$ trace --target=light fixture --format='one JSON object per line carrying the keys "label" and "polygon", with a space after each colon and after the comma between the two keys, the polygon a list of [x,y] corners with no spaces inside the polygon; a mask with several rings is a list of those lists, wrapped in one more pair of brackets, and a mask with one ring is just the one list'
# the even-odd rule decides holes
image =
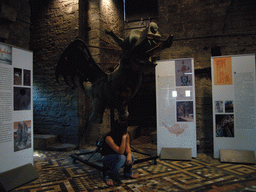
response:
{"label": "light fixture", "polygon": [[172,91],[172,97],[177,97],[177,91]]}
{"label": "light fixture", "polygon": [[185,95],[186,97],[190,97],[191,95],[191,94],[190,90],[185,90]]}

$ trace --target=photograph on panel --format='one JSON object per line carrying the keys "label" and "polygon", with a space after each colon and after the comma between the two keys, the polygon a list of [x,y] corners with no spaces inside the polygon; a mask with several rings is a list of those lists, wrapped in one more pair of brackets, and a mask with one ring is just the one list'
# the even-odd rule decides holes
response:
{"label": "photograph on panel", "polygon": [[27,120],[29,121],[22,121],[14,122],[14,152],[29,148],[31,148],[31,120]]}
{"label": "photograph on panel", "polygon": [[14,78],[13,76],[14,80],[14,85],[22,85],[22,69],[18,68],[14,68],[14,74],[13,72]]}
{"label": "photograph on panel", "polygon": [[5,64],[11,65],[12,63],[12,48],[10,46],[6,45],[0,43],[0,63]]}
{"label": "photograph on panel", "polygon": [[222,101],[215,101],[215,113],[223,113],[224,111],[224,102]]}
{"label": "photograph on panel", "polygon": [[177,115],[177,122],[192,122],[194,121],[193,106],[193,101],[177,101],[176,105]]}
{"label": "photograph on panel", "polygon": [[234,115],[232,114],[228,115],[217,115],[215,116],[216,128],[216,137],[234,137]]}
{"label": "photograph on panel", "polygon": [[29,88],[18,87],[14,87],[14,108],[15,112],[17,110],[31,110],[31,89]]}
{"label": "photograph on panel", "polygon": [[229,101],[225,101],[225,113],[233,113],[234,112],[233,105],[234,107],[233,102],[232,100],[231,100],[227,100]]}
{"label": "photograph on panel", "polygon": [[215,58],[213,59],[214,75],[214,85],[231,85],[233,84],[232,67],[232,61],[231,57],[223,57],[219,58]]}
{"label": "photograph on panel", "polygon": [[176,86],[192,86],[192,66],[191,59],[185,59],[183,60],[176,60],[175,63],[176,83]]}
{"label": "photograph on panel", "polygon": [[24,68],[24,75],[23,80],[24,84],[23,82],[24,86],[31,86],[31,70],[25,70]]}

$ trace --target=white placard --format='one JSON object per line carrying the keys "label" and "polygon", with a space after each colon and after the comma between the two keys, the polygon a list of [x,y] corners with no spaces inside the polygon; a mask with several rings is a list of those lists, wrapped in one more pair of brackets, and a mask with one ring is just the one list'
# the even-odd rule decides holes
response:
{"label": "white placard", "polygon": [[0,173],[16,168],[29,163],[33,164],[33,97],[32,88],[33,82],[32,83],[33,76],[32,66],[33,52],[10,46],[2,43],[0,43],[0,157]]}
{"label": "white placard", "polygon": [[196,144],[196,124],[195,95],[194,72],[194,59],[190,58],[180,59],[160,61],[157,62],[156,71],[156,89],[157,111],[157,152],[159,156],[162,148],[191,148],[193,157],[197,157]]}
{"label": "white placard", "polygon": [[213,105],[213,119],[214,153],[214,158],[220,158],[220,149],[239,150],[254,150],[256,155],[256,113],[255,106],[256,102],[255,64],[255,54],[249,55],[226,56],[218,57],[211,57],[212,75],[212,83]]}

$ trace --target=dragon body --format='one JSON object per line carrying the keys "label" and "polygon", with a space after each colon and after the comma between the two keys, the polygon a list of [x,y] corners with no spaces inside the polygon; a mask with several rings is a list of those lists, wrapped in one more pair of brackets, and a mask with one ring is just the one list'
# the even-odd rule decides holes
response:
{"label": "dragon body", "polygon": [[57,81],[59,83],[59,76],[62,75],[67,84],[72,86],[77,84],[75,79],[78,79],[81,88],[85,89],[84,82],[92,82],[91,92],[94,100],[92,113],[89,118],[89,122],[102,123],[103,114],[106,108],[110,108],[117,109],[119,118],[125,118],[128,116],[127,105],[140,88],[143,73],[150,69],[154,68],[156,64],[150,61],[150,57],[157,52],[170,47],[172,44],[173,36],[169,36],[167,40],[161,42],[159,33],[158,32],[158,26],[154,23],[150,23],[146,29],[142,30],[134,30],[124,39],[119,38],[111,31],[105,31],[105,33],[111,37],[115,43],[117,43],[122,49],[122,57],[118,67],[109,73],[105,73],[95,62],[85,42],[79,39],[74,40],[63,52],[57,65],[55,73]]}

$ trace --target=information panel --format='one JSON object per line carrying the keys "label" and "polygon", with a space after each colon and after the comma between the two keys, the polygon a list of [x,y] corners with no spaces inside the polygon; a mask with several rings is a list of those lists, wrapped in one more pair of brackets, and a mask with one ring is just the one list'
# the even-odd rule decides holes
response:
{"label": "information panel", "polygon": [[32,78],[32,65],[33,53],[29,51],[10,46],[6,44],[0,43],[0,157],[0,173],[16,168],[29,163],[33,164],[33,113]]}
{"label": "information panel", "polygon": [[193,157],[197,157],[196,144],[196,124],[195,95],[194,72],[194,59],[190,58],[185,59],[167,60],[157,62],[156,71],[156,90],[157,112],[157,152],[159,156],[162,148],[191,148]]}
{"label": "information panel", "polygon": [[211,58],[212,72],[212,83],[213,105],[213,122],[214,144],[214,158],[220,158],[220,149],[237,150],[254,150],[256,155],[256,112],[255,106],[256,102],[255,64],[255,54],[251,55],[243,55],[231,56],[213,57]]}

